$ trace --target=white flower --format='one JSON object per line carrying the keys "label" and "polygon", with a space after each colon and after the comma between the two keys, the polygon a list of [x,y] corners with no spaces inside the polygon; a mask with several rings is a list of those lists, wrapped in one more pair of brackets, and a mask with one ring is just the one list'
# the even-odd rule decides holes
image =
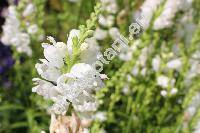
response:
{"label": "white flower", "polygon": [[38,26],[35,24],[28,27],[28,32],[29,34],[33,34],[37,33],[38,29]]}
{"label": "white flower", "polygon": [[[53,100],[55,102],[53,106],[49,108],[49,111],[58,114],[65,114],[68,108],[69,102],[71,102],[75,110],[76,111],[84,114],[85,113],[90,113],[96,111],[98,104],[93,94],[95,92],[102,88],[104,84],[103,83],[100,77],[100,74],[96,72],[96,71],[93,67],[88,64],[81,63],[77,64],[74,65],[71,69],[69,73],[63,74],[61,75],[60,69],[51,64],[47,60],[43,59],[44,60],[41,60],[43,64],[36,64],[36,67],[38,72],[43,78],[47,80],[47,81],[39,79],[34,79],[34,82],[35,80],[37,86],[32,88],[32,90],[45,98]],[[54,46],[58,43],[53,42]],[[55,57],[51,60],[56,59]]]}
{"label": "white flower", "polygon": [[172,60],[167,63],[167,67],[171,69],[180,69],[180,68],[182,65],[182,63],[180,59],[174,59]]}
{"label": "white flower", "polygon": [[68,109],[69,105],[70,104],[66,101],[65,97],[60,97],[56,99],[54,104],[49,108],[49,112],[55,112],[53,113],[58,114],[65,115]]}
{"label": "white flower", "polygon": [[148,47],[144,47],[146,48],[143,48],[139,57],[138,62],[142,67],[145,67],[146,66],[146,62],[148,57],[149,48]]}
{"label": "white flower", "polygon": [[139,20],[142,25],[143,28],[146,29],[148,28],[154,13],[157,9],[159,5],[162,5],[160,4],[164,1],[162,0],[145,0],[145,1],[141,7],[140,10],[141,8],[141,14],[142,18]]}
{"label": "white flower", "polygon": [[116,2],[116,0],[101,0],[102,6],[102,10],[108,11],[107,12],[112,14],[116,14],[118,10],[118,6]]}
{"label": "white flower", "polygon": [[52,37],[48,37],[48,41],[49,40],[54,44],[52,45],[45,43],[43,43],[42,46],[44,49],[44,54],[45,58],[49,61],[49,64],[55,67],[61,68],[64,64],[64,59],[67,53],[67,48],[66,44],[65,44],[62,42],[56,42]]}
{"label": "white flower", "polygon": [[123,87],[122,90],[123,94],[128,95],[130,93],[130,89],[128,85],[127,85]]}
{"label": "white flower", "polygon": [[92,119],[96,119],[100,121],[101,122],[103,122],[107,120],[106,113],[104,112],[98,112],[93,116],[95,117]]}
{"label": "white flower", "polygon": [[5,45],[10,45],[15,46],[17,51],[21,53],[25,53],[30,56],[32,55],[32,51],[29,45],[30,43],[30,38],[28,34],[21,31],[20,28],[20,22],[17,17],[16,7],[14,6],[9,6],[8,11],[8,16],[6,17],[6,21],[4,25],[3,26],[3,34],[1,40]]}
{"label": "white flower", "polygon": [[94,33],[94,37],[98,40],[102,40],[106,38],[107,36],[107,31],[99,28],[96,28],[96,29]]}
{"label": "white flower", "polygon": [[35,5],[34,5],[31,3],[29,3],[26,7],[22,14],[25,18],[26,17],[32,14],[36,9]]}
{"label": "white flower", "polygon": [[177,1],[171,0],[167,0],[167,2],[165,4],[164,9],[160,16],[155,20],[154,24],[154,28],[155,30],[159,30],[161,29],[170,27],[173,23],[173,19],[178,11],[181,10],[185,10],[189,9],[190,5],[191,7],[192,0],[175,0]]}
{"label": "white flower", "polygon": [[109,32],[109,34],[113,40],[115,40],[119,38],[120,34],[119,29],[115,27],[111,27],[113,28],[110,28],[108,32]]}
{"label": "white flower", "polygon": [[176,1],[172,0],[167,0],[167,2],[165,4],[164,9],[160,16],[155,20],[154,25],[154,29],[157,30],[162,29],[168,27],[169,27],[173,24],[172,20],[175,16],[175,15],[178,10],[179,0]]}
{"label": "white flower", "polygon": [[180,0],[179,7],[179,9],[184,11],[189,10],[192,5],[193,0]]}
{"label": "white flower", "polygon": [[152,66],[154,71],[158,72],[160,68],[161,60],[159,56],[155,56],[157,57],[153,58],[152,62]]}
{"label": "white flower", "polygon": [[139,72],[139,70],[138,66],[135,66],[132,70],[132,72],[131,73],[135,76],[137,76]]}
{"label": "white flower", "polygon": [[178,89],[176,88],[172,88],[171,92],[169,92],[173,95],[175,95],[178,91]]}
{"label": "white flower", "polygon": [[[100,52],[100,48],[98,43],[94,37],[90,38],[87,38],[85,41],[86,44],[89,44],[87,45],[88,47],[86,49],[81,52],[81,62],[88,63],[86,64],[91,64],[95,62],[96,60],[97,62],[97,57]],[[83,45],[82,43],[81,45]]]}
{"label": "white flower", "polygon": [[44,59],[39,60],[43,63],[42,64],[38,63],[35,65],[35,69],[36,68],[39,75],[43,78],[50,81],[56,82],[59,77],[61,74],[60,70],[55,67],[50,65],[48,61]]}
{"label": "white flower", "polygon": [[162,87],[165,88],[167,88],[169,84],[169,78],[165,76],[159,76],[157,79],[157,84]]}
{"label": "white flower", "polygon": [[98,20],[100,25],[104,26],[105,27],[109,27],[113,26],[114,22],[114,16],[112,15],[105,16],[101,15],[99,15],[99,20]]}
{"label": "white flower", "polygon": [[37,94],[42,96],[46,99],[52,99],[58,96],[59,93],[58,92],[56,89],[56,86],[49,82],[38,78],[34,78],[33,81],[34,81],[36,86],[32,88],[32,92],[36,92]]}
{"label": "white flower", "polygon": [[161,96],[166,97],[167,95],[167,91],[165,90],[163,90],[160,92]]}
{"label": "white flower", "polygon": [[144,76],[146,75],[147,68],[145,66],[141,71],[141,75]]}
{"label": "white flower", "polygon": [[133,49],[129,47],[122,47],[120,48],[119,59],[120,59],[124,61],[130,61],[132,58],[133,53]]}

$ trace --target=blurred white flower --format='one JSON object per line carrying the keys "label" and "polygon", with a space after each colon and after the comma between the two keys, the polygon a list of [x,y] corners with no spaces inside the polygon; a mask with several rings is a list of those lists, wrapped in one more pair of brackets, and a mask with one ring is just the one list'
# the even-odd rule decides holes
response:
{"label": "blurred white flower", "polygon": [[173,95],[175,95],[178,91],[178,89],[176,88],[172,88],[170,93]]}
{"label": "blurred white flower", "polygon": [[193,0],[180,0],[179,9],[184,11],[189,10],[192,5]]}
{"label": "blurred white flower", "polygon": [[139,70],[138,66],[134,66],[131,72],[134,76],[137,76],[139,72]]}
{"label": "blurred white flower", "polygon": [[116,0],[100,0],[102,4],[102,10],[107,11],[107,12],[112,14],[116,14],[118,10],[118,6],[116,2]]}
{"label": "blurred white flower", "polygon": [[189,9],[190,5],[191,7],[192,0],[175,0],[177,1],[171,0],[167,0],[167,1],[164,6],[164,9],[160,16],[157,18],[156,19],[154,23],[154,27],[152,27],[156,30],[160,30],[161,29],[170,27],[173,23],[173,19],[178,11],[181,10],[185,10]]}
{"label": "blurred white flower", "polygon": [[200,98],[200,94],[198,93],[194,96],[193,96],[186,110],[185,109],[185,113],[187,113],[189,121],[193,116],[194,116],[200,106],[200,102],[199,104]]}
{"label": "blurred white flower", "polygon": [[34,5],[31,3],[29,3],[26,7],[22,14],[25,18],[26,17],[32,14],[36,9],[35,5]]}
{"label": "blurred white flower", "polygon": [[38,29],[38,26],[36,24],[32,24],[34,25],[29,26],[27,31],[28,31],[29,34],[33,34],[37,33]]}
{"label": "blurred white flower", "polygon": [[122,89],[122,93],[126,95],[128,95],[130,93],[130,89],[128,85],[125,85]]}
{"label": "blurred white flower", "polygon": [[98,27],[98,29],[97,27],[94,33],[94,38],[98,40],[102,40],[106,38],[107,36],[107,31],[102,29]]}
{"label": "blurred white flower", "polygon": [[176,70],[180,69],[181,65],[182,67],[182,63],[181,59],[174,59],[172,60],[167,63],[167,67],[171,69],[176,69]]}
{"label": "blurred white flower", "polygon": [[153,58],[152,63],[153,70],[156,72],[158,72],[160,68],[161,60],[159,56],[155,56],[157,57]]}
{"label": "blurred white flower", "polygon": [[112,27],[114,23],[114,16],[113,15],[103,16],[101,13],[99,16],[99,20],[98,20],[100,25],[104,26],[105,27]]}
{"label": "blurred white flower", "polygon": [[162,95],[160,96],[166,97],[167,95],[167,91],[165,90],[161,90],[160,94]]}
{"label": "blurred white flower", "polygon": [[93,119],[97,120],[96,119],[100,121],[101,122],[103,122],[107,120],[106,113],[104,112],[100,112],[100,111],[96,113],[93,118]]}
{"label": "blurred white flower", "polygon": [[145,0],[142,6],[140,7],[141,11],[140,16],[143,18],[140,18],[139,22],[141,23],[143,28],[146,29],[149,27],[151,20],[155,11],[157,10],[158,6],[162,4],[163,0]]}
{"label": "blurred white flower", "polygon": [[169,84],[169,78],[165,76],[159,76],[157,79],[157,84],[162,87],[165,88],[167,88]]}
{"label": "blurred white flower", "polygon": [[20,22],[17,17],[16,7],[14,6],[9,6],[8,11],[8,16],[6,16],[6,21],[4,25],[3,26],[3,34],[1,40],[5,45],[10,45],[15,46],[17,51],[21,53],[25,53],[30,56],[32,55],[32,51],[29,45],[30,43],[30,38],[28,34],[20,30]]}
{"label": "blurred white flower", "polygon": [[108,32],[110,36],[113,40],[117,40],[119,38],[120,34],[120,32],[118,28],[114,27],[113,27],[111,28],[110,28]]}
{"label": "blurred white flower", "polygon": [[120,48],[119,59],[121,59],[123,61],[130,61],[132,58],[133,53],[133,49],[130,47],[122,47]]}

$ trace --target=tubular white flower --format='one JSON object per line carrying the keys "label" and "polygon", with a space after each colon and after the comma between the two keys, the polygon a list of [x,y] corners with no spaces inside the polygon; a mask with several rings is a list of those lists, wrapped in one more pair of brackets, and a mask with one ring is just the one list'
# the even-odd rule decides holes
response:
{"label": "tubular white flower", "polygon": [[67,48],[65,44],[61,42],[57,42],[59,43],[53,43],[53,45],[48,44],[44,43],[43,42],[42,46],[44,49],[44,55],[45,57],[49,62],[52,66],[60,68],[64,65],[64,58],[67,52]]}
{"label": "tubular white flower", "polygon": [[58,90],[57,92],[55,86],[56,88],[56,86],[49,82],[38,78],[34,78],[33,81],[34,81],[36,86],[32,88],[32,92],[36,92],[37,94],[42,96],[46,99],[52,99],[58,96]]}
{"label": "tubular white flower", "polygon": [[40,59],[41,63],[37,63],[35,66],[38,72],[44,80],[38,79],[34,79],[36,86],[32,90],[45,98],[50,99],[54,101],[54,105],[49,108],[49,112],[52,113],[64,115],[67,111],[69,105],[71,102],[75,111],[82,113],[90,113],[96,110],[98,104],[93,94],[97,91],[103,87],[103,83],[100,77],[100,75],[90,64],[80,63],[73,65],[69,73],[62,73],[62,69],[64,65],[65,56],[68,52],[67,45],[61,42],[57,42],[51,37],[47,37],[53,45],[47,44],[48,43],[43,44],[44,51],[44,55],[46,59]]}
{"label": "tubular white flower", "polygon": [[47,60],[43,59],[41,59],[42,64],[38,63],[35,65],[35,69],[36,68],[39,75],[43,78],[50,81],[56,82],[58,78],[61,74],[60,70],[55,67],[51,66]]}

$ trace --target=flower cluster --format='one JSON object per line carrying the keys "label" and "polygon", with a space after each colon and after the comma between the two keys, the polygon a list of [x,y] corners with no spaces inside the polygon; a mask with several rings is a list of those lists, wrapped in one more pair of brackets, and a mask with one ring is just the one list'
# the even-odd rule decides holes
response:
{"label": "flower cluster", "polygon": [[[93,94],[97,91],[103,87],[103,83],[98,72],[89,64],[87,64],[88,60],[87,61],[87,56],[82,56],[80,60],[81,63],[76,63],[72,66],[68,72],[65,71],[65,67],[70,67],[66,66],[66,62],[71,60],[69,59],[76,53],[73,53],[74,44],[73,41],[74,38],[79,38],[79,30],[72,30],[68,38],[67,44],[60,42],[56,42],[52,37],[48,37],[48,39],[53,45],[48,44],[44,42],[42,45],[44,49],[44,55],[46,59],[40,59],[41,63],[37,63],[35,67],[43,79],[36,78],[32,80],[38,85],[32,89],[34,93],[35,92],[47,99],[54,101],[54,105],[49,108],[50,113],[60,114],[64,115],[67,111],[70,104],[71,103],[75,111],[80,113],[85,116],[92,112],[96,111],[98,104]],[[81,46],[81,54],[84,54],[87,50],[91,51],[90,46],[86,42],[89,40],[87,39]],[[69,58],[65,57],[69,56]],[[87,45],[88,47],[84,46]]]}
{"label": "flower cluster", "polygon": [[164,6],[163,12],[161,14],[158,18],[157,17],[154,23],[154,29],[157,30],[169,27],[173,24],[173,19],[178,11],[181,10],[188,10],[192,3],[192,0],[178,0],[174,2],[173,0],[167,0]]}
{"label": "flower cluster", "polygon": [[[29,20],[30,16],[36,11],[36,7],[31,3],[30,3],[26,5],[26,6],[22,12],[22,13],[19,12],[17,6],[13,5],[10,5],[8,8],[8,12],[6,17],[6,21],[3,27],[3,37],[2,35],[1,41],[6,45],[10,45],[16,47],[16,50],[20,53],[25,53],[29,56],[33,55],[32,54],[32,50],[30,46],[31,38],[31,36],[35,36],[38,31],[38,27],[37,24],[32,24]],[[26,24],[25,28],[22,27],[22,23],[24,23]],[[23,21],[21,18],[25,18],[24,19],[25,22],[21,22]]]}
{"label": "flower cluster", "polygon": [[140,21],[144,29],[147,29],[150,25],[150,23],[152,19],[154,14],[158,8],[162,3],[164,0],[145,0],[141,7],[140,8],[141,11],[137,14],[136,12],[135,16],[137,19],[138,15],[142,17],[141,18]]}
{"label": "flower cluster", "polygon": [[119,33],[119,31],[117,27],[113,27],[115,22],[115,16],[118,10],[118,6],[116,2],[116,0],[101,0],[102,6],[102,11],[103,13],[99,15],[99,24],[100,26],[96,28],[96,29],[94,33],[94,37],[98,40],[103,40],[109,36],[114,40],[118,37]]}
{"label": "flower cluster", "polygon": [[17,17],[16,7],[14,6],[10,6],[8,9],[8,15],[6,19],[5,25],[3,27],[3,35],[1,39],[4,44],[7,45],[12,45],[16,47],[17,51],[21,53],[25,53],[30,56],[32,53],[32,51],[29,45],[30,41],[30,38],[28,34],[20,30],[20,22]]}

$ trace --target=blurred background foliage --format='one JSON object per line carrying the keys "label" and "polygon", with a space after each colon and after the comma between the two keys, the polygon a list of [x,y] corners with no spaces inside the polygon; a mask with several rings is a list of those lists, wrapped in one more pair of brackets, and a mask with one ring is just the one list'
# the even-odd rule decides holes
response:
{"label": "blurred background foliage", "polygon": [[[108,65],[104,65],[104,73],[111,77],[106,83],[106,87],[99,92],[98,97],[102,103],[99,109],[107,112],[107,120],[102,122],[95,120],[91,128],[91,132],[98,133],[102,127],[109,133],[168,133],[191,132],[196,124],[200,113],[196,113],[187,129],[183,127],[184,115],[184,111],[188,104],[190,97],[200,91],[200,77],[193,79],[192,91],[187,88],[182,83],[189,68],[189,58],[194,51],[199,48],[200,36],[200,25],[196,29],[197,31],[193,37],[191,45],[187,47],[184,42],[184,38],[180,40],[176,40],[175,33],[180,23],[177,23],[172,27],[163,30],[155,31],[150,28],[140,36],[141,43],[137,50],[133,55],[133,60],[124,62],[116,58]],[[30,92],[33,85],[32,80],[36,75],[35,65],[39,57],[42,57],[41,43],[33,38],[31,44],[33,51],[32,58],[22,54],[16,54],[15,50],[0,43],[0,63],[2,67],[5,64],[4,58],[10,58],[9,67],[3,68],[3,72],[0,75],[0,133],[11,133],[15,132],[22,133],[28,132],[33,133],[37,133],[43,130],[48,132],[48,128],[50,120],[50,116],[46,112],[46,108],[49,104],[39,96]],[[82,0],[77,3],[72,3],[65,0],[32,0],[38,10],[35,22],[41,26],[43,31],[46,35],[55,37],[59,41],[67,42],[67,37],[70,30],[77,27],[82,24],[89,18],[90,14],[93,10],[96,0]],[[183,67],[180,72],[173,71],[169,72],[169,76],[177,78],[176,88],[180,88],[179,93],[175,96],[170,96],[166,98],[160,96],[160,92],[161,88],[154,83],[158,74],[149,69],[148,76],[140,76],[135,77],[131,76],[131,81],[127,83],[127,75],[130,75],[132,69],[143,48],[150,44],[153,44],[153,51],[148,55],[147,64],[147,68],[151,67],[152,58],[157,54],[169,54],[172,50],[173,44],[178,44],[181,48],[180,55],[184,58]],[[128,38],[128,27],[133,21],[133,15],[134,11],[139,9],[143,1],[139,0],[117,0],[119,11],[125,10],[125,17],[121,17],[118,13],[115,26],[119,28],[121,33]],[[198,24],[200,17],[200,0],[194,0],[193,5],[194,10],[193,19],[194,23]],[[99,42],[102,52],[113,43],[111,37]],[[131,87],[128,95],[124,95],[120,90],[127,84]],[[0,2],[1,10],[8,5],[8,1],[2,0]],[[1,17],[0,21],[1,27],[5,20]],[[184,13],[179,12],[176,19]],[[163,45],[167,46],[163,51],[162,47]],[[181,103],[177,102],[181,100],[186,102]]]}

